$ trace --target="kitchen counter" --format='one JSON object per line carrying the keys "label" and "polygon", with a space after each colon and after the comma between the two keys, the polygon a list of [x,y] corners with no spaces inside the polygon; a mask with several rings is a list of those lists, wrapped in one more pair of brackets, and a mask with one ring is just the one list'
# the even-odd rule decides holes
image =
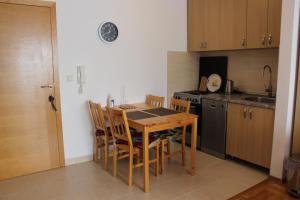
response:
{"label": "kitchen counter", "polygon": [[246,97],[253,96],[257,96],[259,95],[243,94],[233,94],[229,95],[217,93],[213,93],[211,94],[203,95],[202,98],[205,99],[210,99],[214,100],[223,101],[227,102],[240,104],[248,106],[252,106],[265,108],[270,109],[275,109],[275,103],[270,103],[251,101],[243,99]]}

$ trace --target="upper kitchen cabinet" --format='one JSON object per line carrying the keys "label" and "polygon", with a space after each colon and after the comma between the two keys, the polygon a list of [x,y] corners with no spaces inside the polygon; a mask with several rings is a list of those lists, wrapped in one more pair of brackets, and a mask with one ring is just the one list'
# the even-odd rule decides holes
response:
{"label": "upper kitchen cabinet", "polygon": [[219,43],[220,39],[219,35],[220,31],[220,2],[223,0],[205,0],[204,7],[204,48],[206,51],[213,50],[218,50],[219,48]]}
{"label": "upper kitchen cabinet", "polygon": [[247,11],[247,48],[264,48],[279,47],[280,33],[281,8],[281,0],[248,0]]}
{"label": "upper kitchen cabinet", "polygon": [[231,49],[241,49],[246,47],[246,38],[247,8],[247,0],[221,0],[220,9],[220,32],[219,36],[220,40],[220,49],[224,50]]}
{"label": "upper kitchen cabinet", "polygon": [[282,0],[269,0],[268,19],[268,46],[271,47],[279,47],[280,41],[280,36],[281,20],[281,16]]}
{"label": "upper kitchen cabinet", "polygon": [[219,28],[220,28],[219,24],[220,14],[220,0],[188,0],[188,47],[189,51],[203,51],[214,50],[219,49]]}
{"label": "upper kitchen cabinet", "polygon": [[189,51],[202,51],[225,50],[243,49],[264,48],[279,47],[280,33],[281,7],[281,0],[188,0],[188,47]]}
{"label": "upper kitchen cabinet", "polygon": [[204,6],[205,0],[188,0],[188,49],[191,51],[200,51],[204,49],[204,40],[205,42],[204,35]]}
{"label": "upper kitchen cabinet", "polygon": [[248,0],[247,13],[247,47],[250,48],[265,48],[267,44],[267,35],[268,29],[267,25],[268,21],[268,0]]}

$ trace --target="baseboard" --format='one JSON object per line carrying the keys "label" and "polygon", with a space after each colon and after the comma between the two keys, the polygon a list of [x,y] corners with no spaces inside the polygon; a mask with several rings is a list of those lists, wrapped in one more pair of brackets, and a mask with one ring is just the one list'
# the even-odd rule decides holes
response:
{"label": "baseboard", "polygon": [[85,156],[71,158],[67,158],[65,164],[67,166],[68,166],[72,165],[86,162],[94,160],[93,159],[93,155],[89,155]]}

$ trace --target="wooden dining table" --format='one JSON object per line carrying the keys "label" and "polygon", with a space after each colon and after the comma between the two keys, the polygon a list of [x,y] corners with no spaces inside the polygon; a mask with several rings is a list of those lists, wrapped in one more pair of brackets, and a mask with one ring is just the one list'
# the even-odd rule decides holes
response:
{"label": "wooden dining table", "polygon": [[139,103],[135,104],[128,104],[118,107],[121,109],[125,110],[127,115],[129,127],[133,128],[142,133],[143,137],[143,161],[144,183],[144,192],[149,192],[150,187],[149,162],[149,151],[148,147],[149,143],[149,135],[154,132],[161,131],[169,129],[191,125],[192,129],[191,134],[191,147],[190,154],[191,152],[190,168],[189,172],[192,176],[195,175],[196,165],[196,155],[197,133],[197,127],[198,117],[197,115],[179,112],[171,112],[171,110],[165,109],[156,109],[152,106],[144,103]]}

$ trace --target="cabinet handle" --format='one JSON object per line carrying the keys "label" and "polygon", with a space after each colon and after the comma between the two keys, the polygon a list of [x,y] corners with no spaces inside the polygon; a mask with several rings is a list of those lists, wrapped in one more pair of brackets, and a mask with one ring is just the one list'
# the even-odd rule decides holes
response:
{"label": "cabinet handle", "polygon": [[247,107],[244,107],[243,113],[243,117],[246,118],[247,116],[247,109],[248,111]]}
{"label": "cabinet handle", "polygon": [[263,35],[262,40],[262,42],[261,42],[264,47],[266,44],[266,37],[267,36]]}
{"label": "cabinet handle", "polygon": [[268,39],[268,45],[271,46],[272,44],[273,38],[271,34],[269,34]]}
{"label": "cabinet handle", "polygon": [[207,48],[207,42],[204,42],[204,48]]}
{"label": "cabinet handle", "polygon": [[253,115],[252,109],[249,109],[249,118],[252,119]]}
{"label": "cabinet handle", "polygon": [[241,44],[242,47],[246,47],[246,38],[243,38]]}

